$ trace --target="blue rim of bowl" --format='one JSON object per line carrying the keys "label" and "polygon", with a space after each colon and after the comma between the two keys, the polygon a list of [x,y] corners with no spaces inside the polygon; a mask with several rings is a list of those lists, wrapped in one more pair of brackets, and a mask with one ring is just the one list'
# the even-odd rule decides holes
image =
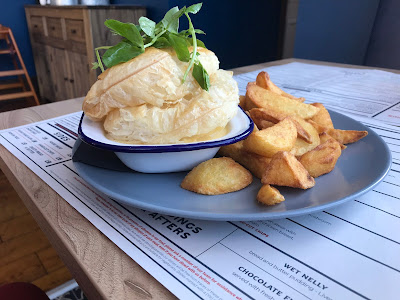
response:
{"label": "blue rim of bowl", "polygon": [[174,152],[191,151],[204,149],[209,148],[220,147],[226,145],[232,144],[244,139],[252,132],[254,128],[254,124],[252,120],[243,110],[240,106],[238,107],[241,111],[247,118],[249,122],[249,127],[242,132],[235,136],[230,138],[205,142],[204,142],[170,145],[113,145],[100,142],[89,137],[83,133],[82,128],[82,122],[84,117],[84,113],[82,113],[78,129],[78,135],[81,140],[95,147],[115,152],[134,153],[153,153]]}

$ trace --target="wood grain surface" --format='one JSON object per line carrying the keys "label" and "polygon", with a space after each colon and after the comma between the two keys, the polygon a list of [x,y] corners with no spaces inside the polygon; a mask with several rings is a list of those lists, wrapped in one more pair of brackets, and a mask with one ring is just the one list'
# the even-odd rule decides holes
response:
{"label": "wood grain surface", "polygon": [[[176,299],[172,294],[106,237],[56,193],[44,182],[4,148],[0,145],[0,166],[3,171],[55,249],[89,299]],[[0,114],[0,129],[8,128],[31,123],[51,118],[81,110],[82,97],[70,100],[8,112]],[[288,59],[279,61],[235,69],[235,74],[246,72],[273,65],[277,65],[295,61],[323,64],[324,63],[299,60]]]}
{"label": "wood grain surface", "polygon": [[72,279],[72,276],[66,267],[62,262],[54,248],[52,248],[48,240],[39,228],[37,224],[1,170],[0,171],[0,273],[0,285],[12,282],[29,282],[33,283],[46,292]]}

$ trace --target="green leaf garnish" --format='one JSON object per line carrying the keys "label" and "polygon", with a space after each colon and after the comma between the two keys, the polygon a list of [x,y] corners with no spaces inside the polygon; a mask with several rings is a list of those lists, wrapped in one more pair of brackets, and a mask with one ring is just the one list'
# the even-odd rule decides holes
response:
{"label": "green leaf garnish", "polygon": [[[184,30],[178,33],[181,35],[185,35],[188,36],[192,34],[188,31],[190,30]],[[197,34],[204,34],[205,36],[205,32],[199,29],[194,29],[194,32]]]}
{"label": "green leaf garnish", "polygon": [[176,28],[176,30],[178,30],[179,24],[179,18],[173,18],[174,14],[178,12],[179,10],[179,8],[177,7],[173,7],[167,12],[161,22],[164,27],[165,28],[169,27],[172,29]]}
{"label": "green leaf garnish", "polygon": [[187,13],[197,14],[197,12],[201,9],[202,5],[202,3],[196,3],[198,4],[194,4],[188,7],[186,10]]}
{"label": "green leaf garnish", "polygon": [[153,37],[155,36],[155,29],[156,23],[153,21],[145,17],[140,17],[139,20],[140,27],[142,31],[148,35],[148,36]]}
{"label": "green leaf garnish", "polygon": [[[205,34],[202,30],[194,28],[189,14],[194,14],[198,13],[202,6],[202,2],[190,6],[181,8],[175,7],[171,8],[165,15],[163,19],[157,24],[146,17],[141,17],[138,25],[130,23],[125,23],[115,20],[106,20],[105,24],[114,34],[122,36],[123,40],[115,46],[103,46],[95,49],[97,62],[93,63],[93,69],[99,68],[104,72],[104,65],[109,68],[116,65],[127,61],[143,53],[145,49],[152,46],[158,48],[162,48],[173,47],[177,55],[178,59],[184,62],[188,62],[188,67],[181,82],[185,81],[190,71],[195,79],[204,90],[208,91],[210,86],[209,75],[199,61],[198,47],[206,48],[203,42],[196,38],[196,34]],[[179,32],[179,20],[184,14],[188,20],[189,29]],[[100,58],[99,50],[107,50]],[[189,46],[193,47],[192,52],[189,51]]]}
{"label": "green leaf garnish", "polygon": [[173,34],[169,34],[168,36],[168,40],[174,49],[177,54],[178,59],[184,62],[189,62],[190,58],[190,53],[188,49],[187,42],[186,38],[183,37],[178,35]]}
{"label": "green leaf garnish", "polygon": [[133,44],[141,48],[143,48],[143,39],[139,31],[135,25],[131,23],[125,23],[115,20],[109,19],[111,20],[106,20],[104,24],[109,28],[111,29],[113,33],[117,34],[125,38]]}
{"label": "green leaf garnish", "polygon": [[[200,47],[207,49],[205,45],[201,40],[197,39],[196,38],[197,42],[197,46]],[[190,45],[193,46],[193,40],[190,38],[187,39]]]}
{"label": "green leaf garnish", "polygon": [[179,23],[179,19],[185,12],[187,7],[183,7],[180,11],[178,7],[174,7],[168,11],[161,22],[166,30],[173,33],[178,33]]}
{"label": "green leaf garnish", "polygon": [[203,89],[207,91],[208,91],[210,87],[210,83],[208,74],[206,70],[203,67],[200,62],[198,62],[194,64],[192,74],[193,76],[202,88]]}
{"label": "green leaf garnish", "polygon": [[156,40],[156,41],[153,45],[153,47],[158,48],[166,48],[171,47],[171,45],[169,41],[165,37],[161,37]]}
{"label": "green leaf garnish", "polygon": [[138,56],[144,52],[144,49],[131,44],[129,41],[123,41],[118,44],[108,49],[104,54],[102,58],[103,61],[105,66],[110,67],[120,63],[128,61],[134,57]]}

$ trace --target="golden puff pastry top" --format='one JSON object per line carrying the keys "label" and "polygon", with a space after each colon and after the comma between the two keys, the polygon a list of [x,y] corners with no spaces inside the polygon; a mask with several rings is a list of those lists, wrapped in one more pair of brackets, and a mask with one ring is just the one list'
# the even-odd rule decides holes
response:
{"label": "golden puff pastry top", "polygon": [[236,114],[239,100],[237,83],[232,79],[232,73],[219,69],[219,61],[213,52],[203,48],[199,48],[199,60],[210,76],[210,87],[209,92],[203,90],[195,80],[190,71],[185,83],[181,81],[189,63],[179,61],[173,49],[164,49],[148,48],[143,54],[125,63],[117,65],[109,69],[99,76],[99,80],[93,85],[84,100],[83,109],[86,115],[93,121],[104,121],[104,128],[108,138],[126,143],[143,144],[170,144],[207,139],[207,135],[215,134],[218,130],[224,129],[231,118]]}

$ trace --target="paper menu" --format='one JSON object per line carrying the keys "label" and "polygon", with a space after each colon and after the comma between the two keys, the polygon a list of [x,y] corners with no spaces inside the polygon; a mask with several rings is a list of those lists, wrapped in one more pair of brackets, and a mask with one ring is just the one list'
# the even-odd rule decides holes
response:
{"label": "paper menu", "polygon": [[358,199],[325,212],[288,219],[252,222],[209,222],[163,215],[124,206],[93,189],[76,174],[69,157],[70,152],[76,138],[76,127],[80,113],[0,132],[1,143],[28,166],[123,250],[180,298],[227,299],[348,299],[368,298],[377,299],[399,293],[399,288],[395,285],[400,279],[400,259],[398,255],[400,243],[400,233],[392,229],[400,227],[399,177],[400,135],[398,128],[371,120],[364,120],[388,142],[393,154],[393,167],[384,181],[373,190]]}
{"label": "paper menu", "polygon": [[245,96],[247,83],[254,81],[258,73],[263,70],[268,72],[272,81],[277,85],[287,92],[298,97],[305,97],[306,102],[319,102],[325,105],[329,109],[350,113],[372,118],[400,126],[400,74],[396,74],[378,70],[333,67],[293,62],[285,65],[270,67],[264,69],[235,76],[239,86],[240,94]]}
{"label": "paper menu", "polygon": [[75,141],[80,112],[54,119],[6,130],[0,132],[0,143],[30,168],[117,245],[178,297],[184,299],[374,299],[395,298],[399,291],[400,259],[399,255],[400,237],[398,230],[400,223],[400,130],[396,127],[369,119],[354,117],[373,129],[384,138],[392,152],[393,162],[391,171],[381,184],[365,195],[338,207],[323,212],[287,219],[252,222],[210,222],[163,215],[122,205],[97,191],[79,177],[70,159],[71,150]]}

